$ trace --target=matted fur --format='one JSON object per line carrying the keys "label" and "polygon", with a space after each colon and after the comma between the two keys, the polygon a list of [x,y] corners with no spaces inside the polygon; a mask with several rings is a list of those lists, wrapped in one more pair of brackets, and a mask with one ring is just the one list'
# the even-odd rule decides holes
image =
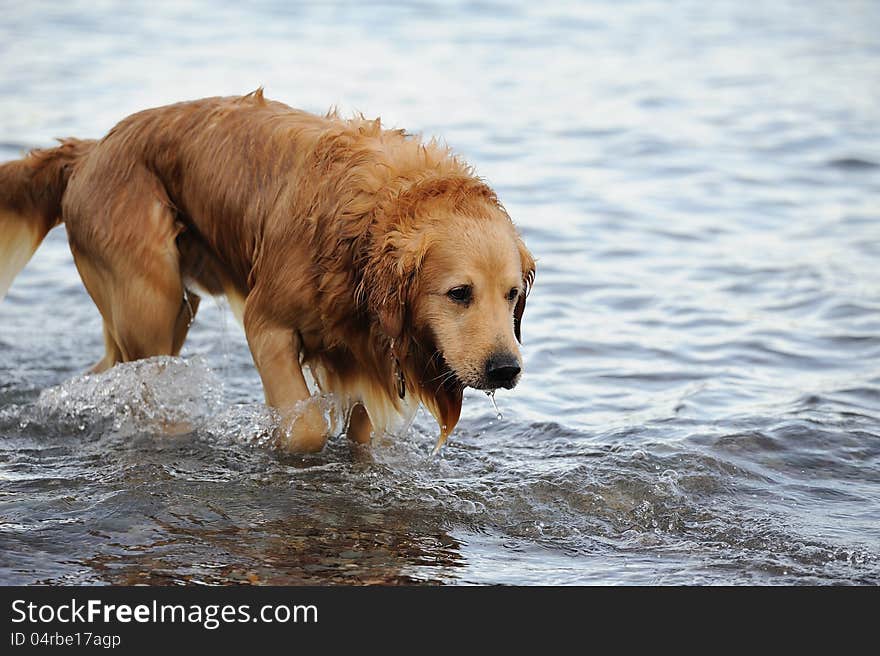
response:
{"label": "matted fur", "polygon": [[[412,411],[414,403],[423,403],[437,419],[444,435],[453,430],[461,409],[462,383],[450,374],[431,326],[414,320],[413,304],[421,290],[420,267],[437,241],[456,238],[445,222],[454,215],[475,222],[505,222],[516,248],[522,288],[513,314],[517,339],[526,296],[534,276],[534,263],[493,191],[443,145],[382,127],[379,119],[342,119],[334,112],[319,117],[266,99],[260,89],[244,97],[211,98],[147,110],[124,119],[99,142],[65,141],[59,148],[32,153],[27,159],[0,165],[0,250],[13,236],[12,226],[31,226],[33,249],[57,221],[65,220],[76,264],[104,319],[107,352],[95,370],[140,357],[178,353],[202,293],[226,294],[246,332],[270,404],[284,408],[303,399],[298,364],[309,365],[321,389],[338,395],[349,409],[362,402],[374,429],[383,430],[395,415]],[[406,394],[400,399],[398,366]]]}

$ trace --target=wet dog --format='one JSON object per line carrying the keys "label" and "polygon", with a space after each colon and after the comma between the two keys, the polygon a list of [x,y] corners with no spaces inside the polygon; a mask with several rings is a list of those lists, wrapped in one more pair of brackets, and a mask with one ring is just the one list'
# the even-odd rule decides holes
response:
{"label": "wet dog", "polygon": [[116,363],[179,353],[203,294],[225,295],[242,325],[268,402],[285,417],[278,442],[294,453],[321,450],[331,432],[326,418],[312,398],[302,367],[309,367],[320,390],[341,399],[350,439],[364,444],[396,416],[422,403],[438,421],[442,443],[459,420],[464,386],[488,391],[516,386],[523,365],[518,345],[526,299],[535,275],[534,261],[493,190],[447,148],[363,118],[343,119],[334,113],[319,117],[264,98],[261,90],[242,97],[211,98],[146,110],[124,119],[99,141],[66,139],[56,148],[32,151],[25,158],[0,165],[0,299],[52,227],[64,222],[78,272],[102,316],[106,353],[92,370],[102,372]]}

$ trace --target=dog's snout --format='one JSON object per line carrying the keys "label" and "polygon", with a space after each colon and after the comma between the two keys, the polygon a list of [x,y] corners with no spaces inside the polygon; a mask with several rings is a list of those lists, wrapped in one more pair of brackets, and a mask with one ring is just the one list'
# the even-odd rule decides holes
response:
{"label": "dog's snout", "polygon": [[515,381],[521,370],[518,360],[515,356],[509,353],[492,355],[486,363],[486,377],[491,387],[502,387],[509,388],[513,387]]}

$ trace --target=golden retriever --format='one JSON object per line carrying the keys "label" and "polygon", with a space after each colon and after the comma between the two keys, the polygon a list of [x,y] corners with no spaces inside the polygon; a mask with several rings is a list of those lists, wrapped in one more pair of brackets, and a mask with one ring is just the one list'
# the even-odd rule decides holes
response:
{"label": "golden retriever", "polygon": [[302,368],[308,365],[319,388],[341,400],[350,439],[365,444],[395,416],[422,402],[441,426],[438,449],[459,420],[464,386],[488,391],[515,386],[521,374],[520,325],[535,271],[534,261],[492,189],[447,148],[397,130],[382,129],[380,120],[342,119],[334,112],[320,117],[264,98],[261,89],[241,97],[216,97],[145,110],[122,120],[100,141],[66,139],[56,148],[31,151],[25,158],[0,165],[0,299],[51,228],[64,221],[77,270],[102,316],[106,353],[92,370],[98,373],[118,363],[159,355],[178,355],[203,294],[225,295],[242,325],[269,404],[282,414],[278,444],[295,453],[322,449],[331,431],[326,415],[312,399]]}

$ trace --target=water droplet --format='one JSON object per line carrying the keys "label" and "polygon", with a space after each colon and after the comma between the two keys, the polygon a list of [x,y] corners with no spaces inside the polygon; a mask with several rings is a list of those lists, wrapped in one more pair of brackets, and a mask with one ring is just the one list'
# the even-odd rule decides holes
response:
{"label": "water droplet", "polygon": [[495,398],[495,390],[490,390],[485,392],[489,398],[496,413],[496,419],[499,420],[503,419],[503,415],[500,411],[497,405]]}

